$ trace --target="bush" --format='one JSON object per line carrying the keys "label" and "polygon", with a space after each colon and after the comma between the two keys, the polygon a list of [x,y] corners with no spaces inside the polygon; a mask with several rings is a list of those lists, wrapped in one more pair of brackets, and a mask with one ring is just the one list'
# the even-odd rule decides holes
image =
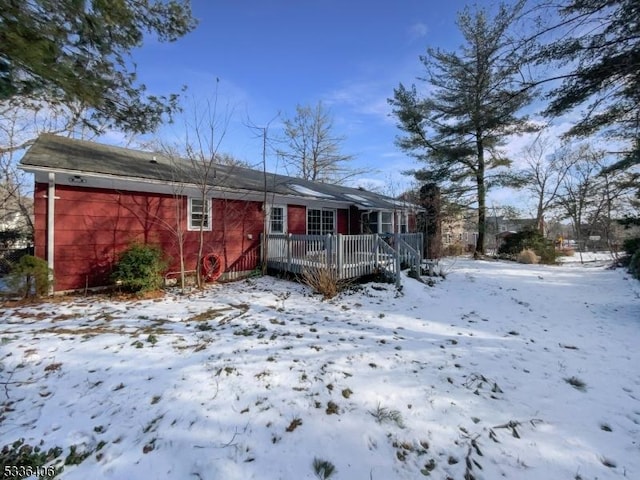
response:
{"label": "bush", "polygon": [[330,268],[325,266],[311,266],[303,269],[302,276],[302,281],[316,292],[322,294],[324,299],[330,299],[336,296],[344,287],[344,283],[339,280],[337,272],[334,268]]}
{"label": "bush", "polygon": [[32,296],[39,297],[47,294],[51,283],[50,276],[51,272],[46,261],[31,255],[24,255],[13,266],[9,274],[8,281],[8,285],[11,290],[25,298]]}
{"label": "bush", "polygon": [[540,262],[546,264],[555,264],[557,256],[553,242],[547,239],[537,230],[526,230],[513,234],[505,238],[503,243],[498,250],[498,255],[507,255],[517,259],[520,253],[524,250],[533,250],[540,258]]}
{"label": "bush", "polygon": [[538,257],[534,251],[530,249],[523,249],[518,255],[517,259],[518,263],[527,264],[535,264],[539,263]]}
{"label": "bush", "polygon": [[450,244],[444,247],[444,256],[460,256],[466,253],[465,247],[462,244],[458,243],[453,243],[455,244]]}
{"label": "bush", "polygon": [[638,251],[640,251],[640,237],[636,237],[638,238],[631,238],[624,240],[623,244],[623,248],[626,253],[631,256],[635,254]]}
{"label": "bush", "polygon": [[122,286],[125,290],[136,293],[157,290],[163,286],[163,273],[167,266],[162,250],[157,246],[146,244],[133,244],[121,254],[118,262],[112,275],[112,280]]}

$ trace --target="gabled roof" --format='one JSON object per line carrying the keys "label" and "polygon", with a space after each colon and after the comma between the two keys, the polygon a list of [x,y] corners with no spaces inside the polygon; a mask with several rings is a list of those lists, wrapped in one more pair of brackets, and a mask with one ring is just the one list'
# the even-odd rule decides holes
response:
{"label": "gabled roof", "polygon": [[[21,164],[25,170],[30,171],[46,169],[84,174],[100,174],[131,179],[141,179],[199,185],[202,177],[201,170],[187,160],[170,158],[160,153],[147,152],[84,141],[43,133],[23,156]],[[396,209],[404,207],[421,208],[403,201],[375,193],[349,187],[309,181],[303,179],[270,173],[266,173],[267,192],[308,199],[329,200],[352,204],[361,209]],[[237,166],[219,165],[215,165],[215,174],[210,176],[208,183],[213,187],[219,187],[242,191],[263,192],[265,185],[265,176],[262,171]]]}

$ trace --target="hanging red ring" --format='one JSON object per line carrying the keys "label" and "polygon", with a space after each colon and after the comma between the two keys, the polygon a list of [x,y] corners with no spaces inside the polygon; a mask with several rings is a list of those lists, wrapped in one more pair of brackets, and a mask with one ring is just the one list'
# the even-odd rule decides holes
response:
{"label": "hanging red ring", "polygon": [[220,258],[217,254],[211,253],[206,255],[202,258],[201,267],[201,272],[203,279],[207,282],[213,282],[217,280],[223,273],[222,262]]}

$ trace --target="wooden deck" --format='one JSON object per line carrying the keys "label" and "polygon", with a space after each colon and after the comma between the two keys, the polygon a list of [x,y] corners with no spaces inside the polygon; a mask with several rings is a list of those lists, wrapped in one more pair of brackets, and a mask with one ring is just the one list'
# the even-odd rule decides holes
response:
{"label": "wooden deck", "polygon": [[384,271],[398,279],[401,265],[420,265],[422,258],[422,233],[413,234],[379,235],[328,235],[324,236],[304,235],[268,235],[266,249],[267,267],[279,271],[301,274],[305,268],[316,268],[321,267],[334,269],[341,280],[356,278]]}

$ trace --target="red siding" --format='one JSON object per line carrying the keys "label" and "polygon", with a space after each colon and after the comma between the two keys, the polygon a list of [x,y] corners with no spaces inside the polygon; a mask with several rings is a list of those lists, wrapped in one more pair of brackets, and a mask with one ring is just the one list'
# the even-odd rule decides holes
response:
{"label": "red siding", "polygon": [[349,211],[345,209],[338,209],[337,212],[336,226],[337,232],[335,233],[344,234],[349,234]]}
{"label": "red siding", "polygon": [[306,234],[306,207],[297,205],[288,205],[287,215],[288,221],[288,232],[292,234]]}
{"label": "red siding", "polygon": [[[179,252],[176,232],[177,204],[182,208],[182,229],[184,233],[184,250],[187,269],[196,269],[199,231],[186,232],[186,198],[175,198],[171,195],[149,194],[66,186],[56,186],[55,221],[55,290],[76,289],[107,284],[118,254],[133,241],[159,244],[170,260],[169,271],[179,270]],[[262,230],[262,215],[260,202],[213,200],[213,231],[205,233],[205,244],[204,253],[217,253],[223,260],[227,271],[256,268],[257,256],[251,255],[248,263],[245,257],[256,252]],[[47,184],[35,184],[35,233],[36,255],[46,259],[46,238]]]}

